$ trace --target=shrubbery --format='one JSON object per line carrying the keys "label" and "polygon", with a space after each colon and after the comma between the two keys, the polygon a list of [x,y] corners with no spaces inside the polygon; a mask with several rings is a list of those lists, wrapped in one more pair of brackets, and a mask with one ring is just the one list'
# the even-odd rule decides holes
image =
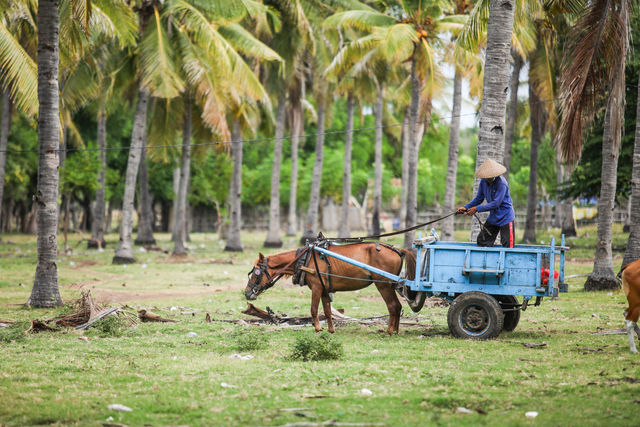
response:
{"label": "shrubbery", "polygon": [[320,334],[302,335],[298,336],[290,349],[289,359],[294,360],[310,361],[329,360],[336,360],[344,357],[344,351],[341,343],[328,333],[325,332]]}

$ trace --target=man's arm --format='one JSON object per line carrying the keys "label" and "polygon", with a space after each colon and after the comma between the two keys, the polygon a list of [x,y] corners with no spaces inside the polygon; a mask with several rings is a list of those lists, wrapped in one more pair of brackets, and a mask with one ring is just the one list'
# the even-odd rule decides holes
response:
{"label": "man's arm", "polygon": [[484,200],[485,199],[483,182],[481,181],[480,185],[479,185],[477,194],[475,198],[470,202],[467,204],[463,206],[467,209],[468,209],[472,207],[480,205]]}
{"label": "man's arm", "polygon": [[490,211],[495,209],[499,207],[503,201],[506,195],[507,191],[507,185],[501,184],[499,186],[494,199],[489,203],[477,207],[478,212]]}

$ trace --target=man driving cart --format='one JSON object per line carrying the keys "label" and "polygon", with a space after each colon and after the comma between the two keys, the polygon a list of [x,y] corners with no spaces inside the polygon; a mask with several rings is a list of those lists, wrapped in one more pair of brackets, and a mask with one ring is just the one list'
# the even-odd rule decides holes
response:
{"label": "man driving cart", "polygon": [[[475,173],[476,177],[481,179],[477,194],[473,200],[457,210],[458,214],[474,215],[478,212],[490,212],[489,216],[482,227],[477,239],[478,246],[486,247],[493,246],[499,232],[502,246],[512,248],[515,242],[515,229],[514,225],[515,215],[507,181],[501,175],[506,172],[506,168],[494,160],[487,158]],[[487,204],[480,204],[486,200]]]}

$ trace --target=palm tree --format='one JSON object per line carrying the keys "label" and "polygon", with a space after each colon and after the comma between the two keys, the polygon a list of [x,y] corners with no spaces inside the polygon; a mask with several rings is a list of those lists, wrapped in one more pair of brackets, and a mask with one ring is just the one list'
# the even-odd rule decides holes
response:
{"label": "palm tree", "polygon": [[177,256],[186,256],[186,249],[185,247],[187,226],[186,221],[187,216],[186,212],[188,185],[190,175],[191,155],[191,147],[192,125],[193,117],[192,110],[193,106],[189,96],[185,96],[185,105],[182,136],[183,140],[180,170],[180,175],[177,196],[177,209],[175,215],[175,230],[176,236],[174,240],[174,247],[172,255]]}
{"label": "palm tree", "polygon": [[612,239],[612,216],[615,194],[617,165],[624,112],[624,100],[625,88],[624,69],[628,45],[630,1],[626,0],[599,0],[589,3],[572,30],[565,52],[561,77],[561,110],[563,117],[555,142],[565,159],[571,164],[575,164],[581,156],[584,129],[589,127],[598,108],[606,101],[602,150],[602,175],[600,196],[598,200],[598,236],[593,270],[585,284],[586,291],[618,288],[613,268],[611,243]]}
{"label": "palm tree", "polygon": [[[489,16],[487,26],[486,57],[484,71],[483,94],[479,118],[478,141],[477,148],[476,169],[489,157],[499,162],[503,162],[504,148],[504,134],[507,90],[509,83],[509,63],[515,5],[515,0],[491,0],[489,8]],[[474,241],[479,231],[479,224],[474,221],[470,240]],[[477,191],[480,182],[477,178],[474,183],[474,192]]]}
{"label": "palm tree", "polygon": [[622,267],[640,258],[640,166],[640,89],[637,90],[638,95],[635,136],[634,144],[633,161],[631,184],[631,214],[630,227],[628,240],[624,256],[622,263]]}
{"label": "palm tree", "polygon": [[[37,192],[34,200],[38,207],[37,212],[38,240],[38,258],[33,288],[26,305],[37,307],[50,307],[62,304],[58,288],[57,255],[57,243],[58,209],[57,205],[59,176],[58,172],[59,158],[59,143],[60,131],[58,75],[59,71],[60,53],[58,41],[60,26],[58,3],[56,0],[40,0],[38,4],[38,50],[37,54],[38,72],[38,131],[39,151]],[[91,8],[80,2],[73,11],[85,15],[86,21],[79,23],[88,31],[91,15]],[[63,32],[76,22],[70,19],[65,19],[66,27],[62,27]]]}
{"label": "palm tree", "polygon": [[138,235],[134,243],[137,245],[155,245],[156,241],[153,235],[153,212],[151,196],[149,189],[148,171],[146,141],[145,141],[141,150],[140,168],[139,175],[139,205],[140,211],[138,227]]}
{"label": "palm tree", "polygon": [[520,73],[525,61],[516,50],[512,48],[513,67],[509,85],[509,98],[505,140],[504,165],[507,170],[504,176],[508,181],[511,161],[511,154],[515,130],[518,102],[518,93]]}
{"label": "palm tree", "polygon": [[305,96],[305,82],[301,70],[296,77],[296,81],[292,85],[289,92],[289,100],[291,107],[290,111],[291,133],[291,176],[289,202],[288,221],[286,236],[295,236],[297,233],[297,224],[298,220],[297,211],[297,194],[298,172],[298,153],[300,137],[304,132],[304,105],[303,100]]}
{"label": "palm tree", "polygon": [[105,227],[105,211],[106,177],[106,124],[107,120],[104,108],[99,108],[97,127],[97,141],[100,152],[100,171],[98,177],[98,188],[96,191],[96,201],[93,215],[92,232],[92,236],[88,243],[88,248],[96,248],[101,249],[105,247],[106,243],[104,239]]}
{"label": "palm tree", "polygon": [[325,119],[326,99],[328,92],[325,82],[319,82],[316,86],[316,95],[317,125],[315,146],[314,163],[312,178],[312,183],[308,208],[301,239],[301,243],[304,244],[308,241],[313,241],[316,237],[318,226],[318,214],[320,202],[320,191],[323,163],[324,140],[325,132]]}
{"label": "palm tree", "polygon": [[[529,91],[529,99],[531,134],[530,162],[529,185],[527,206],[527,210],[523,240],[524,243],[536,243],[535,221],[536,217],[537,197],[538,167],[538,150],[545,131],[545,119],[544,108],[538,95],[532,78],[530,78]],[[530,75],[532,74],[533,64],[530,68]]]}
{"label": "palm tree", "polygon": [[58,2],[54,0],[38,0],[38,99],[39,103],[38,126],[39,155],[37,193],[34,199],[38,205],[37,215],[38,237],[37,245],[38,255],[34,285],[26,305],[37,307],[49,307],[62,305],[62,301],[58,290],[57,251],[57,229],[58,221],[57,212],[58,180],[59,112],[58,78],[59,56],[58,42],[59,20]]}
{"label": "palm tree", "polygon": [[351,168],[352,150],[354,117],[354,107],[355,101],[353,95],[349,94],[347,97],[347,120],[345,132],[345,140],[343,178],[342,204],[341,209],[340,222],[339,237],[350,238],[350,226],[349,217],[351,193]]}
{"label": "palm tree", "polygon": [[2,90],[1,113],[2,115],[0,123],[0,225],[2,222],[2,203],[4,184],[5,169],[8,141],[8,135],[10,130],[11,116],[11,110],[12,104],[7,90]]}
{"label": "palm tree", "polygon": [[230,189],[230,197],[231,201],[230,214],[230,227],[224,251],[242,252],[243,248],[240,234],[241,228],[241,205],[242,183],[242,162],[243,148],[242,135],[239,118],[235,118],[233,122],[231,136],[231,156],[233,160],[233,171]]}
{"label": "palm tree", "polygon": [[[410,59],[410,70],[411,100],[409,109],[408,130],[408,147],[407,208],[405,226],[415,225],[417,217],[417,159],[423,126],[419,126],[420,118],[428,116],[429,106],[431,97],[423,92],[427,86],[427,79],[433,79],[435,74],[433,48],[440,43],[439,33],[461,27],[462,18],[458,16],[442,16],[440,2],[426,2],[401,2],[387,8],[384,13],[372,10],[356,10],[338,13],[329,18],[325,24],[332,27],[352,27],[367,32],[365,36],[354,42],[354,50],[358,49],[364,53],[374,51],[391,63],[400,63]],[[408,232],[405,236],[405,246],[410,247],[414,234]]]}
{"label": "palm tree", "polygon": [[283,63],[268,69],[268,78],[266,83],[272,92],[277,94],[277,106],[273,162],[272,171],[268,232],[264,243],[264,247],[281,247],[280,198],[280,177],[282,157],[282,147],[285,129],[287,93],[289,96],[289,104],[292,109],[291,116],[300,121],[296,123],[292,122],[292,174],[289,199],[288,234],[295,234],[297,220],[296,216],[298,143],[302,127],[302,102],[304,94],[304,59],[306,52],[313,52],[313,36],[310,24],[303,6],[313,6],[301,0],[265,0],[265,4],[278,12],[281,20],[279,28],[272,30],[265,35],[267,42],[283,59]]}
{"label": "palm tree", "polygon": [[269,223],[267,236],[263,246],[277,248],[282,246],[280,225],[280,177],[282,157],[282,151],[286,112],[286,92],[280,92],[278,96],[277,105],[276,121],[275,125],[273,165],[271,180],[271,191],[269,215]]}

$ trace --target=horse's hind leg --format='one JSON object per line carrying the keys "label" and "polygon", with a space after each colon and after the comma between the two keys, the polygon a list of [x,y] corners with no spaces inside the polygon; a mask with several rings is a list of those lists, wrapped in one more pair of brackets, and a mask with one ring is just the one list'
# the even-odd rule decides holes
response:
{"label": "horse's hind leg", "polygon": [[317,288],[319,286],[311,286],[312,293],[311,308],[311,315],[314,326],[316,332],[320,332],[322,329],[319,320],[318,315],[318,311],[319,303],[321,298],[322,290]]}
{"label": "horse's hind leg", "polygon": [[333,334],[335,331],[332,319],[331,301],[328,295],[323,294],[321,298],[322,298],[322,301],[324,313],[327,320],[328,331]]}
{"label": "horse's hind leg", "polygon": [[399,329],[401,309],[401,304],[397,297],[395,290],[389,283],[374,283],[386,303],[389,312],[388,333],[398,333]]}

